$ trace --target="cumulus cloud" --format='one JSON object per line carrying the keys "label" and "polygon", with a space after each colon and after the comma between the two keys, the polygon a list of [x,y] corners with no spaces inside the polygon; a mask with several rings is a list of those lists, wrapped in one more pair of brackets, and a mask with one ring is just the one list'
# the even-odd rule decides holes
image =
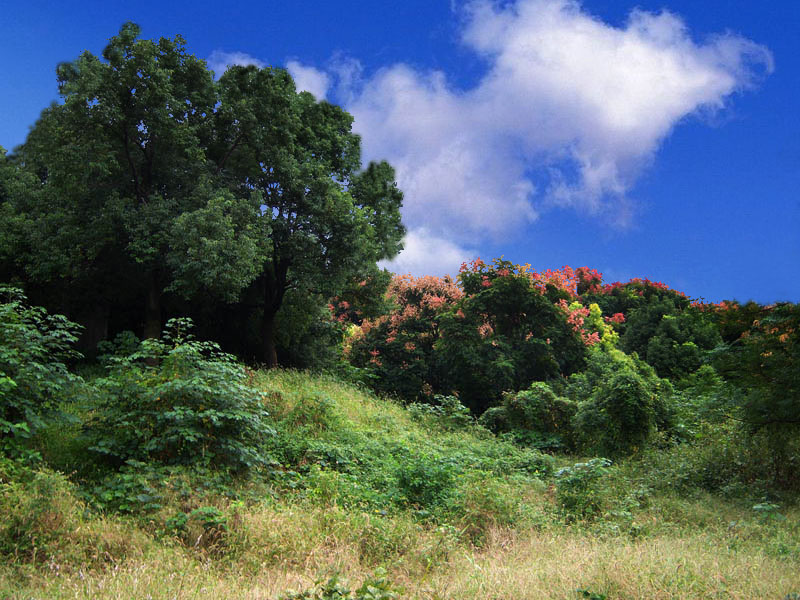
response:
{"label": "cumulus cloud", "polygon": [[298,91],[305,91],[309,92],[319,100],[325,99],[331,83],[331,77],[325,72],[309,66],[305,66],[296,60],[291,60],[287,62],[286,67],[294,80]]}
{"label": "cumulus cloud", "polygon": [[398,274],[430,275],[443,276],[448,274],[453,275],[457,273],[461,264],[477,256],[477,251],[473,249],[466,249],[446,239],[438,237],[423,227],[409,231],[404,239],[404,251],[392,261],[381,261],[380,266]]}
{"label": "cumulus cloud", "polygon": [[485,72],[471,88],[460,88],[442,71],[423,71],[400,62],[366,75],[358,60],[335,56],[324,71],[292,61],[289,68],[302,88],[345,105],[355,118],[354,129],[363,136],[364,159],[386,159],[395,166],[399,185],[405,194],[404,220],[410,231],[406,249],[392,268],[430,273],[445,263],[460,264],[464,246],[476,246],[487,240],[497,242],[522,233],[553,206],[568,207],[625,226],[637,209],[632,189],[640,173],[653,161],[663,140],[687,117],[723,110],[735,93],[751,87],[773,68],[770,51],[732,32],[700,38],[692,36],[682,18],[666,10],[655,13],[634,9],[623,26],[612,26],[587,12],[578,0],[517,0],[513,2],[474,0],[453,9],[463,18],[462,43],[485,62]]}
{"label": "cumulus cloud", "polygon": [[462,42],[486,61],[486,71],[474,88],[458,89],[442,71],[420,71],[405,64],[390,65],[365,78],[360,70],[348,72],[348,82],[339,82],[336,94],[355,117],[355,128],[362,136],[366,159],[387,159],[396,167],[398,182],[405,193],[404,219],[411,230],[431,236],[427,242],[415,237],[397,263],[419,263],[421,249],[438,254],[464,243],[474,244],[518,234],[551,206],[565,206],[598,215],[613,223],[626,224],[636,209],[630,193],[640,172],[652,161],[662,141],[684,118],[723,109],[734,93],[750,87],[773,67],[769,50],[730,32],[696,41],[681,18],[665,10],[657,13],[633,10],[624,26],[614,27],[589,14],[574,0],[523,0],[502,4],[481,0],[466,4]]}
{"label": "cumulus cloud", "polygon": [[206,61],[209,67],[215,74],[218,79],[229,67],[236,65],[245,66],[254,65],[260,68],[266,67],[266,63],[244,52],[227,52],[215,50]]}

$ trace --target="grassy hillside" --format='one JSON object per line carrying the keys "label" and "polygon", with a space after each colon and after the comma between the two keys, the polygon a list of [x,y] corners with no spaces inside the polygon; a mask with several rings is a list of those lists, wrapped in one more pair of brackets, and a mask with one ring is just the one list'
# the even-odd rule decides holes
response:
{"label": "grassy hillside", "polygon": [[[90,466],[75,464],[85,453],[79,425],[60,425],[44,433],[41,452],[73,480],[55,471],[23,469],[11,461],[2,465],[0,544],[0,598],[228,598],[273,599],[292,589],[308,591],[306,598],[344,598],[330,581],[333,576],[355,588],[370,579],[373,592],[363,588],[360,598],[388,598],[390,588],[403,598],[597,598],[783,598],[800,591],[800,512],[798,508],[756,498],[732,500],[698,491],[671,492],[671,473],[687,462],[686,449],[657,451],[655,455],[609,466],[580,457],[555,459],[511,444],[476,426],[458,406],[405,408],[334,379],[290,371],[256,372],[252,382],[261,390],[275,434],[265,439],[265,450],[275,462],[246,477],[175,468],[123,474],[112,482],[97,479]],[[103,502],[126,506],[127,515],[100,510]],[[62,407],[75,415],[92,407],[75,404]]]}

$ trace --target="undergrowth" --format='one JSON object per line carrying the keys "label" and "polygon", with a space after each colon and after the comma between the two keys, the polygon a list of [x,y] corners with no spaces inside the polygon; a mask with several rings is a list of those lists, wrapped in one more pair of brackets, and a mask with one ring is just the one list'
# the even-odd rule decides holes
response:
{"label": "undergrowth", "polygon": [[[161,464],[131,459],[113,470],[103,461],[81,466],[77,459],[90,442],[75,424],[43,429],[38,448],[45,461],[26,466],[14,459],[2,462],[0,501],[4,516],[0,532],[0,598],[192,597],[249,598],[483,598],[488,596],[578,598],[577,590],[607,598],[680,596],[688,589],[711,597],[728,588],[741,598],[780,597],[800,589],[800,514],[790,498],[720,495],[719,488],[687,476],[688,465],[709,461],[702,448],[672,446],[624,461],[549,455],[517,445],[484,429],[445,397],[432,406],[405,407],[329,377],[274,370],[249,376],[262,401],[270,434],[257,439],[263,464],[247,473],[210,464]],[[62,407],[73,422],[94,414],[87,398]],[[755,584],[741,566],[747,562],[771,578]],[[655,556],[651,565],[641,565],[641,553]],[[575,568],[564,570],[567,555]]]}

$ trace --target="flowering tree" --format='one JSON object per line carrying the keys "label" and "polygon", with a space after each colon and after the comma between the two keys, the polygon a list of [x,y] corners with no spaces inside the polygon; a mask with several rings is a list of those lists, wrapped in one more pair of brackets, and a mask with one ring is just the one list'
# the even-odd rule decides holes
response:
{"label": "flowering tree", "polygon": [[434,352],[434,346],[440,336],[439,317],[452,308],[464,294],[452,279],[427,276],[416,278],[408,275],[394,277],[389,286],[387,296],[396,306],[390,313],[374,319],[365,319],[344,349],[354,365],[370,368],[375,377],[375,385],[381,391],[397,394],[405,399],[412,400],[430,398],[441,389],[441,374],[437,368]]}
{"label": "flowering tree", "polygon": [[581,365],[584,353],[583,345],[576,331],[567,321],[567,315],[548,298],[548,290],[574,295],[577,282],[571,269],[554,272],[536,273],[527,266],[519,266],[498,258],[489,266],[479,259],[463,267],[458,278],[465,295],[452,310],[439,318],[441,333],[436,349],[449,389],[458,392],[463,403],[479,414],[499,399],[504,391],[527,388],[532,381],[541,381],[574,371]]}

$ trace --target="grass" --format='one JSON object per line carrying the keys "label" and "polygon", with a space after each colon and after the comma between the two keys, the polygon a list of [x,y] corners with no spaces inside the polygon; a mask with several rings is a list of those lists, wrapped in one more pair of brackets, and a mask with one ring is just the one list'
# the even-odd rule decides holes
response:
{"label": "grass", "polygon": [[[356,585],[382,568],[406,598],[470,600],[488,599],[662,598],[780,599],[800,589],[800,511],[790,505],[756,511],[751,500],[722,498],[702,491],[679,494],[649,485],[645,467],[633,463],[614,467],[590,491],[599,509],[593,518],[573,518],[559,506],[552,460],[516,447],[474,426],[455,428],[445,420],[421,414],[331,378],[290,371],[257,372],[254,383],[263,389],[278,435],[266,443],[280,464],[264,476],[231,483],[229,491],[202,487],[187,474],[173,476],[186,482],[164,481],[160,509],[129,516],[101,515],[86,509],[78,489],[62,475],[46,470],[22,480],[1,473],[0,506],[4,513],[0,567],[0,598],[19,599],[203,598],[272,600],[291,589],[304,590],[336,573]],[[175,515],[211,514],[222,526],[209,527],[202,519],[190,518],[180,530],[167,526]],[[62,429],[46,446],[53,455],[78,447]],[[60,456],[60,465],[74,465],[76,457]],[[561,457],[558,467],[580,459]]]}

